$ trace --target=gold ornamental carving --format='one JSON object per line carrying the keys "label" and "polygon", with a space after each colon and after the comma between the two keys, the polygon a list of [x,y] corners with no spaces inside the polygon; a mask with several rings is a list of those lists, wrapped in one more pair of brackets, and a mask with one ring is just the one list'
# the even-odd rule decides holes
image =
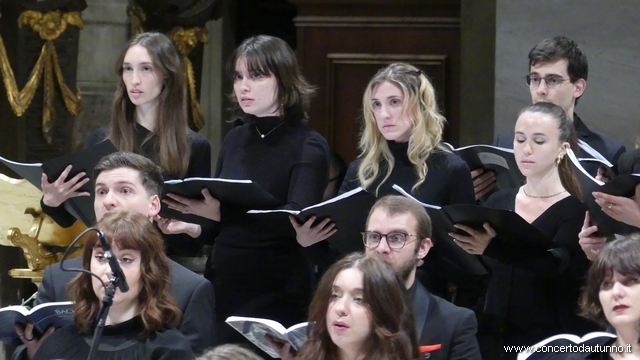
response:
{"label": "gold ornamental carving", "polygon": [[196,94],[196,82],[192,63],[188,56],[191,51],[197,46],[199,42],[208,43],[208,33],[206,27],[191,27],[187,28],[179,27],[175,27],[169,35],[176,47],[184,62],[190,102],[194,125],[199,130],[203,127],[205,123]]}
{"label": "gold ornamental carving", "polygon": [[127,12],[130,22],[130,28],[132,36],[134,37],[144,32],[143,24],[146,19],[146,15],[141,7],[137,5],[133,4],[127,8]]}
{"label": "gold ornamental carving", "polygon": [[66,29],[69,24],[82,28],[83,23],[79,12],[72,12],[64,13],[57,11],[44,13],[29,10],[20,14],[18,21],[19,27],[28,26],[45,41],[36,64],[32,70],[25,86],[22,90],[18,90],[13,71],[9,62],[5,46],[2,38],[0,35],[0,68],[9,102],[15,114],[19,117],[23,116],[31,102],[39,85],[41,76],[44,72],[44,98],[42,122],[42,131],[46,142],[51,143],[52,118],[54,111],[53,103],[55,80],[59,86],[66,109],[73,115],[77,115],[80,109],[81,98],[78,90],[74,93],[66,84],[62,74],[53,40],[57,39]]}

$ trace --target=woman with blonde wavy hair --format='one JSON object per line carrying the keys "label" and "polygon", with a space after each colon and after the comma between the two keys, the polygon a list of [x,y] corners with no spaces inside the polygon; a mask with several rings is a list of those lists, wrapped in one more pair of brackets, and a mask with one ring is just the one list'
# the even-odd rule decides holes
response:
{"label": "woman with blonde wavy hair", "polygon": [[[397,184],[421,202],[441,206],[460,203],[475,203],[474,191],[468,165],[456,155],[449,152],[442,145],[442,137],[446,120],[439,110],[433,85],[421,70],[412,65],[404,63],[393,63],[377,72],[367,85],[363,98],[363,128],[359,142],[360,157],[351,163],[340,189],[340,194],[361,186],[378,197],[397,194],[392,185]],[[314,227],[310,225],[316,220],[312,217],[307,223],[300,225],[291,221],[297,233],[298,242],[306,247],[332,236],[337,230],[328,218]],[[446,283],[441,279],[432,285],[427,284],[430,291],[447,298],[448,293]]]}
{"label": "woman with blonde wavy hair", "polygon": [[[378,196],[394,193],[390,186],[397,184],[409,191],[421,201],[437,205],[445,205],[453,203],[469,203],[473,201],[469,193],[472,188],[470,178],[463,176],[462,170],[467,167],[462,160],[446,151],[441,144],[446,118],[439,112],[434,88],[423,72],[412,65],[401,63],[394,63],[379,71],[370,81],[363,97],[363,113],[364,125],[359,144],[361,152],[360,158],[351,164],[341,189],[341,193],[361,185]],[[452,177],[460,181],[460,187],[450,188]]]}

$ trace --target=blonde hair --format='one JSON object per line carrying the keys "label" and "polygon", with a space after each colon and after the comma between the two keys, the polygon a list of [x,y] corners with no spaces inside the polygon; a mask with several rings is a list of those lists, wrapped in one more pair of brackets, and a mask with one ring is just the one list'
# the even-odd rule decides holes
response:
{"label": "blonde hair", "polygon": [[376,188],[374,193],[377,195],[380,187],[389,177],[393,169],[395,162],[385,139],[379,130],[374,114],[372,103],[373,91],[380,84],[386,81],[400,88],[403,94],[403,103],[402,114],[407,114],[410,118],[413,125],[408,143],[407,155],[415,170],[418,180],[410,190],[414,191],[425,181],[428,170],[426,163],[427,158],[435,151],[446,151],[441,145],[442,136],[446,120],[444,116],[440,114],[436,100],[435,90],[429,80],[422,71],[412,65],[404,63],[393,63],[382,69],[370,80],[363,97],[363,118],[364,122],[359,144],[361,161],[358,171],[358,177],[361,185],[365,188],[369,188],[381,173],[381,167],[386,167],[386,173]]}

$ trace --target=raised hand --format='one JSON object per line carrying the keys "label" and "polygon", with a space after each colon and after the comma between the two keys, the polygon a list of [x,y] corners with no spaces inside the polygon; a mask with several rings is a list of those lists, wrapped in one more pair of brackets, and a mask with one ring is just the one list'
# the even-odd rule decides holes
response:
{"label": "raised hand", "polygon": [[89,178],[87,177],[85,172],[81,172],[72,178],[67,180],[67,178],[72,168],[72,165],[68,165],[59,177],[54,181],[50,183],[46,174],[42,173],[41,186],[43,193],[43,203],[50,207],[57,207],[70,198],[81,196],[90,196],[90,193],[86,192],[78,192],[77,190],[89,181]]}

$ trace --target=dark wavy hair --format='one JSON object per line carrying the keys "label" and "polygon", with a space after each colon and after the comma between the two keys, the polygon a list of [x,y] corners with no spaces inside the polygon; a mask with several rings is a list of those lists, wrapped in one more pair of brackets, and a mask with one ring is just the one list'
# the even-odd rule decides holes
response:
{"label": "dark wavy hair", "polygon": [[412,306],[403,282],[393,268],[382,260],[374,256],[367,256],[362,253],[354,253],[343,258],[330,267],[320,281],[310,307],[309,314],[309,322],[316,325],[309,327],[309,338],[298,355],[297,359],[314,360],[332,360],[338,358],[338,348],[332,341],[328,331],[326,316],[331,298],[334,281],[340,272],[347,269],[356,269],[361,271],[363,275],[363,295],[364,305],[368,310],[372,322],[370,335],[363,345],[363,358],[370,360],[411,360],[419,358],[419,352]]}
{"label": "dark wavy hair", "polygon": [[[311,98],[316,89],[306,81],[300,70],[295,54],[289,45],[282,39],[266,35],[259,35],[244,40],[239,47],[234,50],[227,64],[226,69],[228,75],[233,82],[235,75],[235,68],[237,61],[241,58],[245,60],[248,72],[264,75],[273,75],[277,81],[278,87],[278,103],[281,107],[281,117],[289,123],[308,122],[308,112]],[[243,112],[238,103],[233,90],[229,97],[233,105],[232,109],[236,115],[232,121],[239,119],[247,122],[250,116]]]}
{"label": "dark wavy hair", "polygon": [[[125,211],[118,211],[103,217],[97,225],[111,245],[115,244],[120,249],[139,250],[141,258],[141,271],[140,275],[141,289],[138,298],[138,309],[145,328],[139,336],[147,336],[159,330],[165,325],[177,326],[181,317],[181,313],[175,302],[171,293],[170,282],[170,266],[164,252],[162,236],[151,221],[145,216],[137,212]],[[96,296],[92,284],[92,276],[86,273],[81,273],[68,284],[67,289],[70,298],[74,303],[74,318],[76,326],[81,332],[90,333],[101,306],[101,300]],[[93,231],[87,238],[82,257],[83,268],[89,271],[94,248],[101,246],[97,234]]]}
{"label": "dark wavy hair", "polygon": [[[533,66],[539,63],[549,62],[566,59],[568,64],[567,70],[571,83],[575,83],[579,79],[587,80],[588,76],[588,63],[586,54],[578,45],[575,41],[564,36],[555,36],[555,37],[542,40],[531,49],[528,56],[529,60],[529,69]],[[575,102],[578,103],[578,97]]]}
{"label": "dark wavy hair", "polygon": [[[115,70],[120,79],[113,101],[111,117],[111,131],[108,137],[120,151],[124,151],[140,153],[142,146],[155,137],[157,141],[157,148],[153,155],[157,158],[151,159],[162,167],[163,172],[182,178],[187,172],[191,150],[189,139],[187,96],[182,62],[174,45],[166,35],[158,32],[145,32],[132,39],[122,51],[116,63]],[[140,45],[147,50],[152,61],[155,73],[162,79],[162,89],[158,97],[158,110],[155,130],[140,144],[136,144],[135,137],[135,112],[136,106],[131,102],[122,76],[124,59],[128,50],[134,45]]]}
{"label": "dark wavy hair", "polygon": [[610,325],[605,316],[599,297],[601,286],[604,281],[611,279],[613,275],[613,270],[624,276],[629,276],[640,277],[640,234],[633,234],[615,240],[604,245],[600,251],[597,258],[592,264],[588,272],[586,283],[583,289],[580,301],[580,315],[588,319],[596,322],[606,327]]}
{"label": "dark wavy hair", "polygon": [[[552,103],[544,102],[540,102],[526,106],[520,112],[518,117],[524,113],[539,113],[549,115],[556,120],[558,129],[560,134],[558,140],[561,142],[568,142],[573,152],[578,156],[580,151],[573,123],[567,116],[566,112],[559,106]],[[562,186],[574,197],[581,198],[581,190],[578,182],[571,165],[571,161],[567,155],[563,156],[558,165],[558,170]]]}

